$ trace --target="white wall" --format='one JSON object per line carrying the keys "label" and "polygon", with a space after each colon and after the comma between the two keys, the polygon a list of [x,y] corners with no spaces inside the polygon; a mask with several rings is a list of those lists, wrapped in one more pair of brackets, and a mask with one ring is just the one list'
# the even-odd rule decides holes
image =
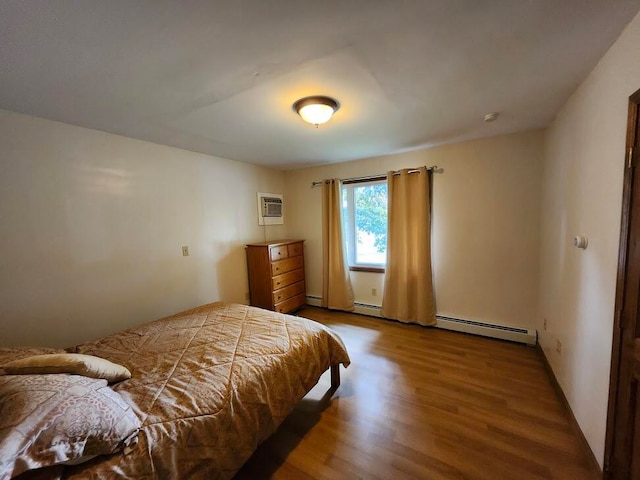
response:
{"label": "white wall", "polygon": [[[579,423],[593,451],[602,466],[603,461],[618,250],[628,97],[640,87],[640,59],[638,52],[640,41],[640,15],[636,17],[558,114],[546,136],[543,188],[540,297],[538,323],[540,342]],[[582,234],[588,235],[589,245],[585,251],[573,247],[573,236]],[[556,340],[562,343],[561,354],[556,352]],[[542,330],[545,317],[548,325],[548,331]]]}
{"label": "white wall", "polygon": [[[433,257],[437,308],[438,314],[534,329],[538,287],[539,221],[542,148],[543,131],[525,133],[506,135],[400,154],[286,172],[289,236],[306,239],[307,284],[308,294],[321,296],[322,292],[321,193],[319,188],[310,189],[311,181],[336,177],[343,178],[384,173],[389,170],[435,164],[444,168],[445,172],[434,176],[433,206]],[[379,305],[382,297],[383,274],[351,272],[356,301]],[[378,288],[378,297],[371,296],[371,288]]]}
{"label": "white wall", "polygon": [[[257,223],[256,191],[283,192],[283,176],[281,172],[0,110],[0,305],[0,345],[36,344],[67,346],[211,301],[222,300],[245,302],[247,287],[244,242],[282,237],[283,227],[259,227]],[[181,245],[189,245],[190,257],[182,257]]]}

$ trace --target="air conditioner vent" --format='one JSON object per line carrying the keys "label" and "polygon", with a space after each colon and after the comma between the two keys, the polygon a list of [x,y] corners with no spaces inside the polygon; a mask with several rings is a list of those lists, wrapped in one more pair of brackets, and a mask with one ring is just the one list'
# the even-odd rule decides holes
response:
{"label": "air conditioner vent", "polygon": [[282,199],[275,197],[262,197],[262,217],[282,217]]}
{"label": "air conditioner vent", "polygon": [[279,194],[263,193],[257,193],[258,201],[258,221],[259,225],[270,225],[283,224],[284,222],[283,207],[283,195]]}

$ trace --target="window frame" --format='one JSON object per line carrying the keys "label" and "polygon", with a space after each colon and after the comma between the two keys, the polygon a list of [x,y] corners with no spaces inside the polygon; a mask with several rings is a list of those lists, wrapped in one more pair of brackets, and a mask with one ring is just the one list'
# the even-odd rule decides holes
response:
{"label": "window frame", "polygon": [[342,203],[346,199],[347,207],[342,210],[347,213],[343,217],[343,225],[344,241],[349,271],[380,273],[385,273],[386,269],[386,259],[384,264],[366,263],[360,263],[356,262],[356,233],[355,210],[355,201],[354,189],[360,187],[387,183],[386,179],[377,180],[355,181],[342,184]]}

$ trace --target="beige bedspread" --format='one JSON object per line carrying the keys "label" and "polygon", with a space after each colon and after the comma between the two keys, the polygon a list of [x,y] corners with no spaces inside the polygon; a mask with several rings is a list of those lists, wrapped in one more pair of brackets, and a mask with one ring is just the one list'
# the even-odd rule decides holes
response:
{"label": "beige bedspread", "polygon": [[232,477],[262,441],[272,433],[329,366],[349,363],[349,358],[341,339],[325,327],[310,320],[234,304],[213,303],[79,346],[76,352],[99,356],[124,365],[132,371],[132,378],[113,386],[133,408],[143,423],[138,442],[133,451],[100,458],[75,467],[65,467],[63,478],[133,478],[137,479],[166,478],[220,479]]}

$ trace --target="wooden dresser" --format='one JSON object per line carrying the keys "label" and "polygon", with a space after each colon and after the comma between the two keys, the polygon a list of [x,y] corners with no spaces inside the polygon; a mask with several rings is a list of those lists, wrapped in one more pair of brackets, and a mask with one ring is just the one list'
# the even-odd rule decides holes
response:
{"label": "wooden dresser", "polygon": [[283,313],[289,313],[306,304],[306,295],[304,269],[303,240],[283,240],[248,244],[246,249],[251,305]]}

